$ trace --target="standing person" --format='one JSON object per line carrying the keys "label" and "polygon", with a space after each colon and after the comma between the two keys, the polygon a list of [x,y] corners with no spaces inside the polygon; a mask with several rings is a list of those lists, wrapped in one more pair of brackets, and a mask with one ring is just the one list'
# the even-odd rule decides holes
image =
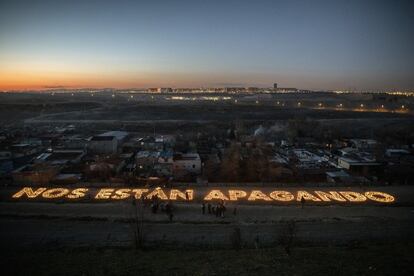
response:
{"label": "standing person", "polygon": [[211,213],[211,205],[209,202],[207,206],[208,212],[210,215]]}
{"label": "standing person", "polygon": [[204,216],[205,212],[205,204],[203,201],[202,206],[202,213]]}
{"label": "standing person", "polygon": [[234,216],[238,215],[237,214],[237,206],[234,206],[233,213]]}
{"label": "standing person", "polygon": [[301,201],[301,208],[303,209],[304,208],[305,200],[302,196]]}
{"label": "standing person", "polygon": [[167,202],[165,206],[165,211],[167,214],[168,216],[170,214],[171,210],[171,208],[170,203]]}
{"label": "standing person", "polygon": [[170,211],[169,216],[169,221],[172,222],[173,220],[173,213],[174,212]]}

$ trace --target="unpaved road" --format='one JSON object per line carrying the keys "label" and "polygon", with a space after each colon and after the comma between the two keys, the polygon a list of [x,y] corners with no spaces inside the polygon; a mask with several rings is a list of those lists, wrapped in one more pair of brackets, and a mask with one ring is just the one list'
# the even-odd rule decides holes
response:
{"label": "unpaved road", "polygon": [[[169,222],[168,217],[163,213],[152,214],[147,207],[138,210],[143,221],[144,241],[149,244],[158,244],[194,246],[226,246],[231,245],[236,228],[240,229],[241,242],[249,246],[266,245],[277,243],[291,235],[297,241],[318,244],[344,244],[355,241],[414,241],[414,207],[362,206],[307,206],[303,209],[298,206],[273,206],[241,205],[237,206],[237,214],[233,214],[233,206],[229,205],[225,217],[221,218],[210,214],[203,215],[198,204],[176,203],[173,222]],[[100,204],[82,203],[59,204],[53,203],[9,203],[0,203],[0,239],[2,247],[59,246],[131,246],[134,242],[134,232],[136,228],[134,207],[129,202]],[[290,232],[288,225],[292,225],[292,221],[296,222]]]}

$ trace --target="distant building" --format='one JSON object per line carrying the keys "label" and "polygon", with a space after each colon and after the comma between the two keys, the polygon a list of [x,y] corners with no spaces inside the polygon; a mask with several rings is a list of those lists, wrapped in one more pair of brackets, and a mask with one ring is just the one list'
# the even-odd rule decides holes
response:
{"label": "distant building", "polygon": [[180,174],[200,174],[201,172],[201,161],[200,157],[198,153],[187,153],[189,154],[176,153],[173,157],[173,170],[175,175]]}
{"label": "distant building", "polygon": [[161,154],[157,151],[138,151],[135,157],[136,163],[136,164],[138,171],[138,172],[142,172],[152,170],[154,166],[157,162],[160,155]]}
{"label": "distant building", "polygon": [[158,88],[149,88],[148,87],[147,92],[152,93],[158,93]]}
{"label": "distant building", "polygon": [[298,90],[297,88],[287,87],[278,87],[278,83],[274,83],[273,86],[273,91],[276,92],[280,92],[284,93],[291,92],[297,92]]}
{"label": "distant building", "polygon": [[354,156],[350,157],[339,157],[338,160],[338,166],[351,172],[361,175],[367,176],[377,171],[382,167],[382,163],[376,161],[371,159],[371,160],[357,156]]}
{"label": "distant building", "polygon": [[128,132],[122,131],[109,131],[96,136],[93,136],[89,142],[88,147],[89,151],[93,153],[102,154],[114,154],[118,152],[118,149],[125,141],[128,136]]}
{"label": "distant building", "polygon": [[0,176],[2,176],[9,173],[13,170],[14,166],[14,164],[12,160],[11,159],[11,153],[7,151],[4,151],[0,152]]}
{"label": "distant building", "polygon": [[253,92],[258,92],[261,90],[257,87],[249,87],[245,88],[246,92],[255,93]]}
{"label": "distant building", "polygon": [[326,172],[326,174],[327,182],[334,183],[347,183],[351,181],[352,179],[352,178],[349,174],[342,170],[338,171],[334,171]]}
{"label": "distant building", "polygon": [[168,87],[162,87],[158,88],[148,88],[147,91],[149,93],[164,93],[181,92],[190,92],[195,89],[189,88],[185,88],[175,89]]}
{"label": "distant building", "polygon": [[86,148],[87,140],[84,138],[78,135],[72,135],[74,136],[69,136],[63,137],[60,141],[61,148],[62,147],[66,149],[84,149]]}
{"label": "distant building", "polygon": [[43,153],[35,158],[33,162],[37,164],[38,163],[48,164],[53,166],[60,165],[65,165],[70,163],[74,164],[75,163],[79,163],[85,154],[86,153],[82,150],[55,150],[52,152],[47,152]]}
{"label": "distant building", "polygon": [[230,93],[245,92],[246,92],[246,88],[242,87],[225,87],[224,90],[224,92]]}
{"label": "distant building", "polygon": [[376,148],[374,147],[378,144],[376,140],[370,139],[350,139],[349,142],[351,146],[360,150],[366,150]]}
{"label": "distant building", "polygon": [[59,173],[59,167],[48,166],[37,164],[33,165],[26,165],[19,168],[13,171],[12,175],[14,183],[22,185],[45,185],[49,184],[52,179]]}
{"label": "distant building", "polygon": [[117,140],[115,136],[93,136],[89,142],[88,146],[88,150],[93,153],[100,154],[113,154],[117,153],[118,144]]}
{"label": "distant building", "polygon": [[288,93],[291,92],[298,92],[298,89],[296,88],[276,88],[276,92]]}
{"label": "distant building", "polygon": [[385,153],[386,156],[390,158],[401,158],[399,157],[410,155],[410,152],[408,150],[402,149],[387,149]]}
{"label": "distant building", "polygon": [[109,131],[98,135],[101,136],[114,136],[116,139],[119,145],[123,143],[126,139],[128,136],[128,132],[122,131]]}
{"label": "distant building", "polygon": [[32,145],[25,143],[21,143],[19,144],[15,144],[10,147],[10,151],[12,152],[12,157],[14,158],[18,158],[26,156],[32,155],[39,152],[40,149],[39,146]]}

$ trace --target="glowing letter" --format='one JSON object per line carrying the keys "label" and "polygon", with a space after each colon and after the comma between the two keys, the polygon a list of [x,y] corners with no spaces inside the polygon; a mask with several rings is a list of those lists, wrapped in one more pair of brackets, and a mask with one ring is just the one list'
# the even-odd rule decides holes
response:
{"label": "glowing letter", "polygon": [[41,195],[45,198],[51,199],[54,198],[59,198],[66,195],[70,192],[69,189],[63,188],[53,188],[55,189],[51,189],[46,191]]}
{"label": "glowing letter", "polygon": [[323,200],[321,201],[326,201],[328,202],[332,200],[330,199],[343,202],[347,201],[337,192],[333,191],[326,192],[320,191],[315,191],[315,193]]}
{"label": "glowing letter", "polygon": [[80,198],[85,196],[85,193],[89,190],[86,188],[76,188],[78,189],[74,189],[68,196],[67,194],[67,198],[73,199]]}
{"label": "glowing letter", "polygon": [[142,197],[143,193],[149,192],[148,191],[148,189],[134,189],[131,191],[135,193],[135,199],[140,199]]}
{"label": "glowing letter", "polygon": [[125,199],[130,197],[130,193],[131,189],[119,189],[115,191],[115,195],[114,195],[110,198],[120,200]]}
{"label": "glowing letter", "polygon": [[250,195],[248,199],[248,201],[254,201],[258,199],[260,200],[271,201],[273,200],[265,194],[260,191],[261,190],[253,190]]}
{"label": "glowing letter", "polygon": [[322,200],[314,196],[306,191],[299,191],[297,192],[297,196],[296,200],[299,201],[301,201],[302,198],[306,200],[317,201],[317,202]]}
{"label": "glowing letter", "polygon": [[366,197],[363,195],[359,193],[350,191],[341,191],[340,194],[348,200],[352,202],[361,202],[366,201]]}
{"label": "glowing letter", "polygon": [[204,200],[210,200],[215,199],[228,200],[228,198],[219,190],[211,190],[208,195],[205,196]]}
{"label": "glowing letter", "polygon": [[45,188],[39,188],[35,191],[31,190],[33,189],[29,187],[24,187],[24,188],[12,196],[14,198],[19,198],[25,195],[29,198],[35,198],[47,189]]}
{"label": "glowing letter", "polygon": [[177,200],[177,196],[178,197],[182,199],[187,200],[187,195],[189,201],[193,200],[193,190],[191,189],[185,190],[185,193],[182,192],[176,189],[171,189],[170,194],[170,200]]}
{"label": "glowing letter", "polygon": [[245,191],[241,190],[230,190],[228,191],[229,193],[229,199],[232,201],[236,201],[240,198],[243,198],[247,196],[247,193]]}
{"label": "glowing letter", "polygon": [[295,198],[294,197],[290,192],[284,191],[274,191],[270,193],[270,197],[274,199],[274,200],[281,201],[291,201]]}
{"label": "glowing letter", "polygon": [[114,190],[115,189],[102,189],[96,194],[95,199],[109,199]]}
{"label": "glowing letter", "polygon": [[146,194],[146,198],[150,199],[154,196],[156,196],[161,199],[164,200],[168,200],[168,198],[164,192],[160,187],[156,187],[158,188],[155,188],[152,192],[147,195]]}
{"label": "glowing letter", "polygon": [[371,200],[379,202],[388,203],[394,202],[395,198],[391,195],[386,193],[375,191],[367,191],[369,192],[365,192],[365,196]]}

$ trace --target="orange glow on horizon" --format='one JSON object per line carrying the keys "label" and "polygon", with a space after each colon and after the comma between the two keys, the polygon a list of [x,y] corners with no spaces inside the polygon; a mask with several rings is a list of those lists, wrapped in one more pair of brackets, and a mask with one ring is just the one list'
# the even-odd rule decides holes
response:
{"label": "orange glow on horizon", "polygon": [[130,76],[123,77],[114,75],[108,75],[106,74],[98,75],[66,73],[59,73],[55,72],[51,73],[29,72],[2,72],[0,69],[0,90],[46,90],[52,88],[86,88],[84,87],[93,88],[98,88],[113,87],[120,88],[143,87],[148,85],[146,84],[152,82],[149,80],[141,80],[141,78],[137,77],[135,79]]}

